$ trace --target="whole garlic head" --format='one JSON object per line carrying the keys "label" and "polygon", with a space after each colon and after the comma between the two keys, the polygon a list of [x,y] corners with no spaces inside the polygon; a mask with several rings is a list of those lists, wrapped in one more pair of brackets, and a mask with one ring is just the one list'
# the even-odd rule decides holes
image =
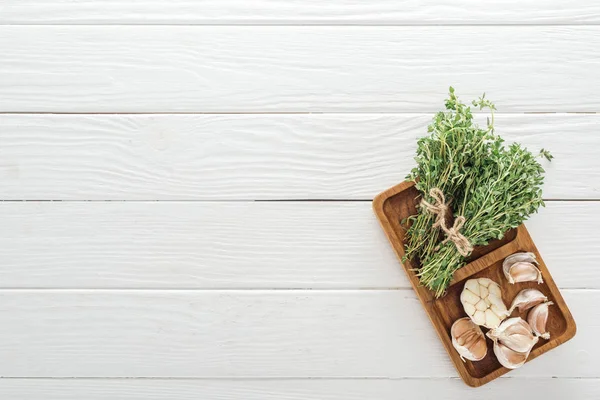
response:
{"label": "whole garlic head", "polygon": [[521,290],[513,300],[512,304],[508,312],[511,314],[514,310],[514,309],[518,308],[519,312],[523,312],[535,306],[548,300],[548,299],[543,293],[536,289],[531,288],[527,289]]}
{"label": "whole garlic head", "polygon": [[546,325],[548,317],[549,311],[549,306],[553,304],[551,301],[536,305],[528,314],[527,320],[533,331],[535,335],[543,338],[544,339],[550,339],[550,333],[546,329]]}
{"label": "whole garlic head", "polygon": [[468,279],[461,294],[460,299],[466,313],[475,324],[484,326],[491,329],[499,326],[501,322],[509,315],[506,307],[502,300],[500,286],[495,282],[487,278]]}
{"label": "whole garlic head", "polygon": [[526,321],[519,317],[510,318],[501,323],[500,326],[487,332],[487,336],[495,342],[499,342],[513,351],[521,353],[528,353],[533,347],[537,343],[538,339],[532,332],[532,328]]}
{"label": "whole garlic head", "polygon": [[542,275],[540,270],[536,266],[538,263],[534,253],[526,252],[519,252],[521,253],[516,253],[509,256],[503,261],[503,272],[510,284],[521,282],[536,281],[539,283],[543,283]]}
{"label": "whole garlic head", "polygon": [[480,327],[472,322],[470,318],[466,317],[459,319],[453,323],[451,330],[452,344],[460,355],[463,360],[479,361],[485,357],[487,353],[487,345],[485,337]]}

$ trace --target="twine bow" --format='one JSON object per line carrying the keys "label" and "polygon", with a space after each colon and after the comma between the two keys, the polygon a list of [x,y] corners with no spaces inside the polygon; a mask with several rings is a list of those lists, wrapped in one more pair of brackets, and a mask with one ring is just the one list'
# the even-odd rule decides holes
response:
{"label": "twine bow", "polygon": [[435,202],[434,204],[428,202],[423,198],[420,203],[421,207],[437,216],[433,226],[434,227],[440,227],[447,237],[442,241],[442,245],[450,241],[454,243],[459,253],[463,256],[468,256],[473,249],[473,247],[467,238],[459,232],[460,230],[466,222],[465,216],[459,216],[455,218],[454,223],[451,227],[446,227],[446,214],[448,210],[450,202],[445,203],[445,198],[443,192],[437,188],[432,188],[429,193]]}

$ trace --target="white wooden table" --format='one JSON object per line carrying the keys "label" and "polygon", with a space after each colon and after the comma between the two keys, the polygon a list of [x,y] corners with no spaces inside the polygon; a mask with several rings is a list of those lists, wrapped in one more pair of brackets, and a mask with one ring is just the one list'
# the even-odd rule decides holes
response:
{"label": "white wooden table", "polygon": [[[528,395],[543,399],[600,397],[599,241],[600,201],[600,3],[584,0],[512,1],[294,0],[0,0],[0,198],[0,287],[0,398],[14,400],[331,399],[500,399]],[[508,139],[551,150],[556,158],[548,168],[545,196],[548,205],[527,224],[579,324],[576,339],[479,390],[468,389],[458,378],[372,214],[370,198],[402,180],[411,167],[416,138],[424,134],[432,113],[440,109],[450,84],[465,101],[485,92],[498,106],[497,130]]]}

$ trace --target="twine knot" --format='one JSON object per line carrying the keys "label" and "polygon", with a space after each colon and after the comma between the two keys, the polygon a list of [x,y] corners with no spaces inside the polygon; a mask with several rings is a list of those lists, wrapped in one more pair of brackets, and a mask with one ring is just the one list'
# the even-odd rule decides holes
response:
{"label": "twine knot", "polygon": [[445,198],[443,193],[440,189],[436,188],[432,188],[429,193],[431,197],[435,200],[435,204],[429,203],[423,197],[420,205],[428,211],[437,216],[432,228],[441,227],[444,231],[446,214],[447,213],[450,202],[446,203]]}
{"label": "twine knot", "polygon": [[444,193],[438,188],[432,188],[429,193],[435,202],[433,204],[428,202],[423,198],[420,203],[421,207],[437,216],[433,226],[434,227],[440,227],[447,237],[442,241],[442,245],[450,241],[454,243],[459,253],[464,257],[468,256],[473,249],[473,247],[467,238],[459,232],[460,230],[466,222],[465,216],[459,216],[455,218],[454,223],[451,227],[446,227],[446,213],[448,212],[450,201],[446,203]]}

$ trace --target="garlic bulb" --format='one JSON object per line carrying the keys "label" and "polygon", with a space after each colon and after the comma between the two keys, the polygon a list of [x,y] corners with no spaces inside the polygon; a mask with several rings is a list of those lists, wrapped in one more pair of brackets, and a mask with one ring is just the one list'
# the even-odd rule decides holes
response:
{"label": "garlic bulb", "polygon": [[548,298],[541,292],[539,290],[530,288],[520,291],[514,299],[510,308],[508,311],[510,316],[514,309],[518,308],[519,312],[523,312],[535,306],[548,300]]}
{"label": "garlic bulb", "polygon": [[472,322],[467,316],[459,319],[453,323],[451,330],[452,344],[460,355],[462,360],[467,359],[473,361],[478,361],[484,358],[487,353],[487,346],[485,337],[480,327]]}
{"label": "garlic bulb", "polygon": [[511,369],[515,369],[520,367],[524,364],[527,359],[529,352],[523,353],[517,352],[500,343],[501,342],[494,342],[493,351],[501,365],[507,368]]}
{"label": "garlic bulb", "polygon": [[500,286],[495,282],[487,278],[468,279],[461,294],[460,299],[466,313],[475,324],[484,326],[488,328],[496,328],[500,325],[501,321],[509,315],[505,305],[502,300]]}
{"label": "garlic bulb", "polygon": [[503,271],[509,283],[513,284],[519,282],[537,281],[539,283],[543,283],[541,272],[536,266],[537,263],[535,254],[528,252],[522,252],[513,254],[505,259],[503,263]]}
{"label": "garlic bulb", "polygon": [[539,304],[530,311],[528,315],[527,320],[533,331],[536,335],[545,339],[550,339],[550,333],[546,331],[546,325],[548,317],[549,311],[548,307],[554,303],[552,301]]}
{"label": "garlic bulb", "polygon": [[495,342],[499,342],[510,349],[516,352],[523,353],[529,352],[538,340],[537,336],[533,335],[532,329],[526,321],[519,317],[510,318],[501,323],[500,326],[487,332],[487,336]]}

